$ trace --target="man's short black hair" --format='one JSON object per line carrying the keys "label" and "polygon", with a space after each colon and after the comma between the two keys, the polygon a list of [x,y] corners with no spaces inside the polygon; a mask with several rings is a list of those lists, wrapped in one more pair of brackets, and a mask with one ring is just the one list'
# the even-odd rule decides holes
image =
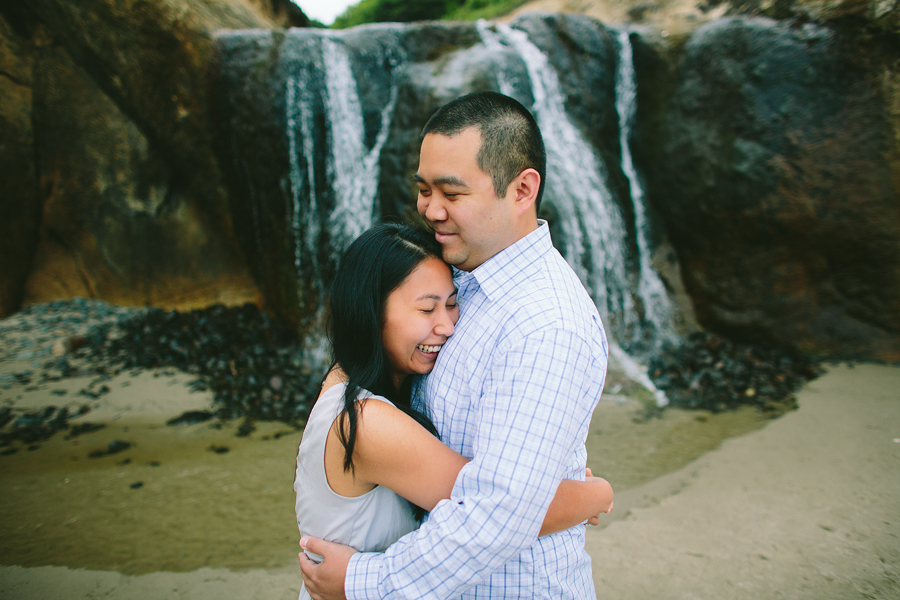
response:
{"label": "man's short black hair", "polygon": [[452,137],[471,127],[477,128],[481,132],[482,144],[477,156],[477,163],[480,169],[491,177],[494,189],[499,198],[503,196],[512,180],[527,168],[534,168],[540,175],[540,185],[534,206],[538,210],[544,189],[546,168],[546,152],[538,126],[532,114],[520,103],[512,98],[496,92],[486,91],[464,95],[442,106],[425,125],[422,135],[439,134]]}

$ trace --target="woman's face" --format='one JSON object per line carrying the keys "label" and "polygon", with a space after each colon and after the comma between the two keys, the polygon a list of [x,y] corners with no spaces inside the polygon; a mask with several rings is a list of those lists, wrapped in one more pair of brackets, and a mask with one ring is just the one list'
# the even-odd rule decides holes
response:
{"label": "woman's face", "polygon": [[459,314],[456,298],[456,292],[449,267],[441,259],[430,257],[421,262],[387,298],[382,340],[392,367],[395,383],[398,387],[409,374],[425,374],[430,372],[443,345],[454,330]]}

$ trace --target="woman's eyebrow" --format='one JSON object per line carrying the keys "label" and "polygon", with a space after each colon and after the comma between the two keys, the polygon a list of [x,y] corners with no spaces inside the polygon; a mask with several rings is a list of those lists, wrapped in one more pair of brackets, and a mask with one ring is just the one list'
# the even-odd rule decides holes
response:
{"label": "woman's eyebrow", "polygon": [[[416,297],[416,301],[425,300],[433,300],[440,301],[444,298],[437,294],[430,293],[426,293],[417,298]],[[447,298],[451,298],[457,294],[456,290]]]}

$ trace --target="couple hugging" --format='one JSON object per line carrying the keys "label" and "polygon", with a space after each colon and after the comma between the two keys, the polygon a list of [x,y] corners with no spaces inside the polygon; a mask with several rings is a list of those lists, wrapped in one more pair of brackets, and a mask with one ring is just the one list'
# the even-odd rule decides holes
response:
{"label": "couple hugging", "polygon": [[611,485],[587,471],[585,441],[592,412],[601,395],[607,367],[607,340],[595,307],[572,269],[552,246],[547,224],[536,219],[545,176],[546,155],[537,122],[523,105],[501,94],[486,92],[462,96],[439,109],[424,128],[417,175],[417,210],[435,231],[394,224],[379,225],[361,235],[346,251],[333,282],[329,331],[334,361],[305,429],[298,454],[295,486],[304,588],[300,598],[595,598],[590,559],[584,548],[585,521],[595,524],[613,507]]}

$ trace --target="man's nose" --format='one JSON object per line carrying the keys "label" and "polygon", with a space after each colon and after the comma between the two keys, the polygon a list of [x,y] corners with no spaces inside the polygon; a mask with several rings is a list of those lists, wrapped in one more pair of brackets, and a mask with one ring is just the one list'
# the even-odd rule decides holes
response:
{"label": "man's nose", "polygon": [[432,194],[432,196],[421,200],[424,205],[420,203],[420,213],[427,221],[431,222],[444,221],[447,217],[447,213],[442,200],[436,194]]}

